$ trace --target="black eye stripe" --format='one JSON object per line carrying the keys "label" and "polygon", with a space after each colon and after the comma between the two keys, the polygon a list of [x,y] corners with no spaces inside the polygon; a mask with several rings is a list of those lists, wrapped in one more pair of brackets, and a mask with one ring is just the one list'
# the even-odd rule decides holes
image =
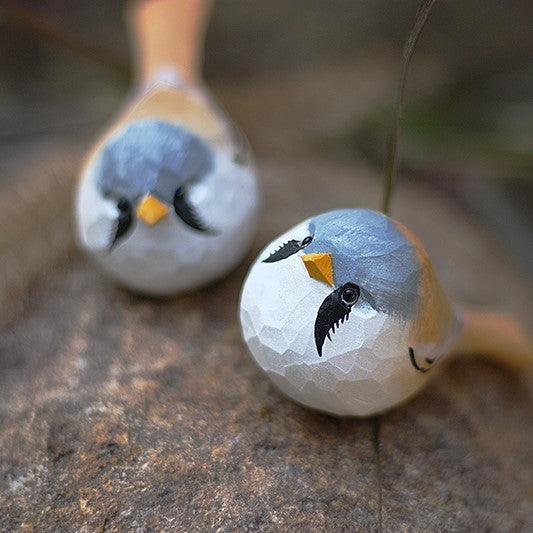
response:
{"label": "black eye stripe", "polygon": [[301,249],[298,241],[294,240],[290,240],[282,245],[274,252],[267,258],[262,261],[265,263],[269,263],[276,262],[280,260],[285,259],[289,257]]}
{"label": "black eye stripe", "polygon": [[117,202],[117,207],[119,210],[119,214],[117,218],[116,228],[115,233],[110,248],[113,248],[116,244],[128,231],[131,225],[133,220],[132,209],[131,205],[126,199],[122,198]]}
{"label": "black eye stripe", "polygon": [[183,187],[179,187],[176,191],[173,200],[173,204],[176,215],[186,224],[192,228],[199,231],[214,234],[215,232],[210,229],[203,221],[189,200],[187,192]]}
{"label": "black eye stripe", "polygon": [[312,241],[313,237],[311,236],[307,236],[301,241],[293,239],[283,244],[267,258],[262,261],[264,263],[269,263],[276,262],[280,260],[285,259],[293,255],[297,252],[306,247]]}
{"label": "black eye stripe", "polygon": [[319,357],[321,357],[324,343],[326,338],[332,340],[331,335],[335,333],[335,329],[349,318],[352,308],[358,301],[360,294],[360,287],[354,283],[349,282],[335,290],[326,297],[319,308],[315,322],[314,333],[316,347]]}

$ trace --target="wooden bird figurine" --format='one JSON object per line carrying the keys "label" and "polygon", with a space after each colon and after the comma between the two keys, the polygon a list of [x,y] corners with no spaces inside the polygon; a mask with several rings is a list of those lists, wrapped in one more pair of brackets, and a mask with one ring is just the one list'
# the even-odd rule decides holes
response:
{"label": "wooden bird figurine", "polygon": [[83,167],[76,205],[77,236],[80,244],[103,270],[121,284],[135,291],[153,295],[165,295],[190,290],[221,277],[238,264],[247,251],[255,234],[259,202],[259,195],[252,157],[246,141],[213,100],[200,79],[200,59],[209,6],[207,0],[144,0],[136,3],[130,15],[137,48],[139,79],[134,97],[90,153]]}
{"label": "wooden bird figurine", "polygon": [[488,354],[513,365],[533,366],[533,350],[528,340],[512,320],[497,315],[467,311],[451,305],[439,284],[427,253],[418,238],[403,225],[381,213],[366,209],[343,209],[322,214],[306,220],[276,239],[263,250],[249,272],[241,292],[240,319],[244,338],[254,359],[284,394],[303,405],[338,416],[368,416],[388,410],[409,398],[425,384],[440,362],[452,354]]}

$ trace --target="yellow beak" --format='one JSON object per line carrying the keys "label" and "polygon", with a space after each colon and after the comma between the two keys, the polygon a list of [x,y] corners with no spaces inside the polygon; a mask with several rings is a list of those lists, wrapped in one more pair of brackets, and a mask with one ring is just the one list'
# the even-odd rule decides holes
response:
{"label": "yellow beak", "polygon": [[333,261],[330,253],[312,253],[304,255],[301,257],[308,272],[309,276],[316,280],[324,282],[333,287]]}
{"label": "yellow beak", "polygon": [[136,213],[139,218],[149,225],[154,225],[167,215],[169,211],[168,207],[154,196],[149,194],[141,200],[137,207]]}

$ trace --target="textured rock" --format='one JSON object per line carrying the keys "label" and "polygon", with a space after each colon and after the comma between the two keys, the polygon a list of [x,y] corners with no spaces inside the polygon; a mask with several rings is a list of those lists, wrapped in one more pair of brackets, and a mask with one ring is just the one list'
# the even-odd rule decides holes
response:
{"label": "textured rock", "polygon": [[[361,528],[377,524],[378,505],[371,433],[369,423],[343,422],[311,414],[278,396],[245,356],[234,316],[242,270],[228,281],[191,296],[164,303],[132,297],[112,287],[90,267],[77,262],[67,271],[59,272],[35,301],[33,315],[2,336],[2,428],[0,452],[2,471],[1,509],[0,530],[32,525],[35,530],[76,530],[84,525],[92,530],[122,530],[134,528],[165,530],[260,530],[288,525],[315,530],[347,520]],[[60,330],[49,327],[59,307],[65,315]]]}

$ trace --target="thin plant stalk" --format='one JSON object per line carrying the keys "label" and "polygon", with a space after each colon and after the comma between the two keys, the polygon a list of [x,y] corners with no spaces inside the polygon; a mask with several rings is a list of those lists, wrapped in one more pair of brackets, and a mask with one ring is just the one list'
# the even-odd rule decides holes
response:
{"label": "thin plant stalk", "polygon": [[398,170],[398,150],[405,88],[408,70],[417,43],[431,11],[437,0],[425,0],[421,5],[417,13],[414,24],[412,28],[409,36],[404,46],[401,63],[401,70],[395,103],[393,120],[387,141],[384,168],[384,184],[382,210],[385,214],[389,214],[395,178]]}

